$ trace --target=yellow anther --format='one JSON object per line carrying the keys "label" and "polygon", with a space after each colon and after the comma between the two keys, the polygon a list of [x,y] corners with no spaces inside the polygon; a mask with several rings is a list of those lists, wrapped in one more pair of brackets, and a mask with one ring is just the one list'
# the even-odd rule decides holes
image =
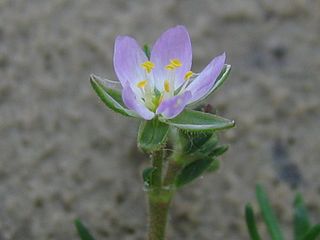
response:
{"label": "yellow anther", "polygon": [[171,61],[170,59],[170,64],[177,68],[177,67],[181,67],[182,65],[181,61],[178,59],[172,59]]}
{"label": "yellow anther", "polygon": [[143,80],[141,81],[140,81],[136,84],[138,88],[144,88],[147,83],[147,80]]}
{"label": "yellow anther", "polygon": [[151,71],[155,66],[155,64],[154,63],[150,61],[147,61],[141,64],[141,65],[147,72],[148,73],[152,72]]}
{"label": "yellow anther", "polygon": [[168,80],[165,80],[164,83],[164,90],[167,92],[171,91],[170,90],[170,84]]}
{"label": "yellow anther", "polygon": [[188,71],[185,75],[184,78],[185,80],[189,80],[193,75],[194,73],[192,71]]}
{"label": "yellow anther", "polygon": [[167,70],[173,70],[177,68],[182,66],[182,64],[180,60],[178,59],[171,59],[169,64],[165,67]]}
{"label": "yellow anther", "polygon": [[165,68],[168,70],[174,70],[176,67],[171,64],[168,64]]}

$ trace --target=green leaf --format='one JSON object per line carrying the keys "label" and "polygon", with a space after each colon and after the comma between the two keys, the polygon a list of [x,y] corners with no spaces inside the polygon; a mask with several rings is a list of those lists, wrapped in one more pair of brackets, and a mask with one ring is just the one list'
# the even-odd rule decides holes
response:
{"label": "green leaf", "polygon": [[268,199],[267,195],[262,187],[263,186],[257,185],[256,190],[256,194],[257,198],[262,214],[262,215],[267,226],[267,228],[273,240],[283,240],[283,236],[278,224],[278,222],[270,205],[269,199]]}
{"label": "green leaf", "polygon": [[210,156],[214,156],[215,157],[220,156],[226,152],[228,150],[229,146],[226,144],[222,145],[220,145],[213,149],[213,150],[210,154]]}
{"label": "green leaf", "polygon": [[[199,132],[193,133],[195,132],[189,132],[184,130],[180,130],[179,133],[180,143],[181,141],[183,151],[184,153],[189,154],[193,153],[198,150],[204,145],[205,145],[208,140],[209,142],[209,139],[213,138],[217,141],[216,142],[218,141],[216,134],[215,134],[212,132]],[[213,136],[214,134],[214,138]]]}
{"label": "green leaf", "polygon": [[302,239],[303,240],[316,240],[318,236],[319,238],[320,234],[320,224],[316,224],[318,225],[313,226],[305,235]]}
{"label": "green leaf", "polygon": [[194,180],[203,174],[209,167],[214,160],[215,159],[207,157],[202,159],[196,160],[185,166],[177,176],[175,180],[175,185],[178,187],[180,187]]}
{"label": "green leaf", "polygon": [[207,170],[207,172],[211,172],[211,173],[216,171],[219,170],[220,166],[220,161],[216,159],[210,164],[210,165]]}
{"label": "green leaf", "polygon": [[145,187],[149,187],[152,186],[153,182],[153,174],[156,170],[156,169],[152,167],[147,167],[149,168],[144,169],[143,173],[142,176],[143,174],[143,179]]}
{"label": "green leaf", "polygon": [[296,194],[296,196],[294,202],[294,239],[297,240],[301,240],[303,236],[307,233],[311,226],[306,208],[304,203],[303,198],[301,194]]}
{"label": "green leaf", "polygon": [[230,128],[235,126],[233,125],[235,125],[234,121],[229,120],[212,114],[186,109],[183,112],[176,117],[172,119],[168,119],[160,118],[159,120],[177,128],[190,131],[212,131]]}
{"label": "green leaf", "polygon": [[90,78],[91,85],[94,90],[104,104],[114,111],[121,114],[125,116],[134,117],[139,117],[136,113],[126,108],[122,100],[121,93],[115,89],[109,88],[103,85],[95,75],[91,75]]}
{"label": "green leaf", "polygon": [[89,231],[83,224],[79,219],[76,219],[74,222],[75,225],[78,233],[81,239],[82,240],[95,240],[95,239],[91,234]]}
{"label": "green leaf", "polygon": [[257,228],[255,219],[254,214],[254,212],[252,206],[249,204],[247,204],[245,208],[245,214],[246,222],[249,234],[251,238],[251,240],[261,240],[261,238]]}
{"label": "green leaf", "polygon": [[209,139],[201,146],[197,149],[196,153],[200,153],[201,154],[210,156],[209,155],[211,151],[212,153],[212,148],[213,150],[218,143],[218,138],[216,134],[214,133],[213,133],[210,138],[211,139]]}
{"label": "green leaf", "polygon": [[169,125],[166,124],[162,122],[158,121],[158,119],[154,118],[154,119],[147,121],[143,121],[140,126],[138,136],[138,147],[144,151],[148,152],[152,152],[158,150],[165,144],[169,130]]}

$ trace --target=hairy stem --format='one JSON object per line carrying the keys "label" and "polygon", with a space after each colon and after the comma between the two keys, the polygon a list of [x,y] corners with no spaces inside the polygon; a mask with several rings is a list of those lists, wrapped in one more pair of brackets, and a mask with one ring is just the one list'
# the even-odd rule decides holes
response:
{"label": "hairy stem", "polygon": [[160,150],[155,152],[151,155],[152,160],[152,164],[155,169],[155,172],[153,177],[154,185],[153,183],[154,190],[158,191],[161,189],[162,185],[162,174],[163,162],[163,158],[164,154],[163,153],[163,149]]}
{"label": "hairy stem", "polygon": [[168,216],[168,213],[170,205],[172,194],[169,192],[163,192],[158,194],[150,193],[149,196],[149,226],[148,240],[164,240],[165,238],[166,228]]}

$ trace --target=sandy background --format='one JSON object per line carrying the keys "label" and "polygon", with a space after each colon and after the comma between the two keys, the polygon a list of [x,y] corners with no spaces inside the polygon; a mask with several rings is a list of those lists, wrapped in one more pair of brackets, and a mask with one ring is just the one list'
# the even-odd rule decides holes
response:
{"label": "sandy background", "polygon": [[146,228],[145,202],[140,173],[147,163],[146,157],[135,149],[137,123],[109,111],[99,101],[89,85],[88,76],[92,73],[115,79],[112,63],[114,38],[119,34],[129,34],[134,36],[142,43],[152,43],[164,30],[177,24],[184,24],[189,29],[193,44],[194,58],[194,70],[199,71],[217,54],[226,51],[233,68],[230,80],[209,100],[220,115],[237,120],[237,127],[220,135],[225,142],[231,144],[230,150],[224,157],[222,168],[218,174],[209,175],[185,188],[176,197],[170,219],[169,239],[200,240],[225,239],[235,240],[248,239],[243,219],[243,208],[247,201],[254,202],[254,187],[257,182],[263,183],[268,189],[287,236],[291,240],[291,203],[296,189],[304,193],[314,221],[320,222],[320,186],[319,182],[320,158],[320,97],[320,2],[316,0],[232,0],[225,1],[195,0],[130,1],[117,0],[0,0],[0,240],[54,240],[77,239],[73,225],[73,218],[80,217],[85,221],[99,239],[144,239]]}

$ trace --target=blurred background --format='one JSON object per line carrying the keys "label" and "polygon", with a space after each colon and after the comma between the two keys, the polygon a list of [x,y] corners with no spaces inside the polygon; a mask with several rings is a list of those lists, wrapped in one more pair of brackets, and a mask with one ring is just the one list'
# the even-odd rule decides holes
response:
{"label": "blurred background", "polygon": [[[133,35],[141,44],[152,43],[167,28],[180,24],[186,25],[190,33],[193,45],[193,70],[198,72],[215,56],[225,51],[233,68],[231,76],[221,89],[208,99],[218,114],[236,121],[237,128],[220,133],[222,141],[231,145],[230,150],[223,158],[222,167],[217,174],[207,175],[177,193],[170,217],[169,239],[183,240],[248,239],[244,222],[244,206],[247,201],[255,202],[254,185],[259,182],[266,187],[286,233],[287,239],[291,239],[291,209],[294,193],[300,190],[304,195],[313,220],[319,222],[320,206],[319,160],[320,152],[320,81],[319,77],[320,61],[320,2],[316,0],[164,0],[160,1],[142,0],[0,0],[0,240],[7,240],[54,240],[77,239],[72,221],[78,216],[87,224],[99,239],[145,239],[146,225],[146,203],[142,186],[141,171],[148,163],[146,157],[136,149],[136,132],[138,123],[114,113],[104,107],[90,87],[88,79],[90,72],[115,80],[112,60],[114,39],[119,34]],[[262,233],[266,229],[261,223]]]}

